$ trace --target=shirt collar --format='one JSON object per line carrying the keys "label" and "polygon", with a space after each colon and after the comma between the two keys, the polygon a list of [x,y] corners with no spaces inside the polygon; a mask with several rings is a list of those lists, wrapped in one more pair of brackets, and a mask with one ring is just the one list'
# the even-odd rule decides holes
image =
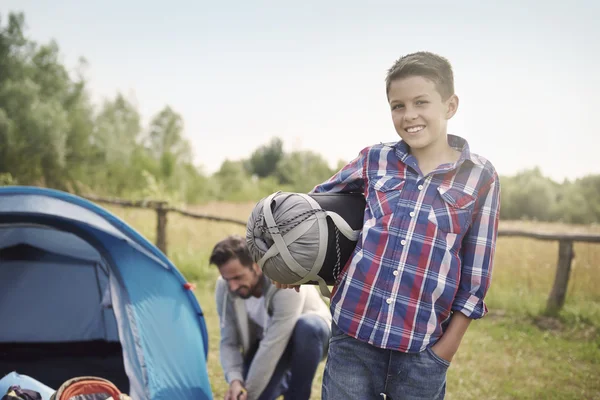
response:
{"label": "shirt collar", "polygon": [[[466,160],[473,162],[475,162],[472,157],[467,140],[457,135],[447,134],[448,144],[453,148],[460,152],[461,154],[458,161],[457,161],[456,165],[460,165]],[[410,155],[409,148],[408,144],[404,141],[400,139],[394,146],[396,153],[400,159],[402,161],[406,163],[407,159]]]}

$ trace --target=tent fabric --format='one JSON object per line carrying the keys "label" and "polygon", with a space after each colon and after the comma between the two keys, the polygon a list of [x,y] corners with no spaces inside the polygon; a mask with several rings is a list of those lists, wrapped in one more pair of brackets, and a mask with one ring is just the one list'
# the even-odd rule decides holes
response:
{"label": "tent fabric", "polygon": [[[55,342],[97,340],[117,341],[115,314],[109,315],[101,305],[102,294],[107,288],[108,278],[96,264],[59,264],[52,262],[48,263],[41,261],[9,261],[2,263],[0,270],[0,280],[3,284],[0,306],[0,314],[6,322],[5,316],[20,316],[12,319],[0,329],[0,342]],[[35,307],[30,307],[32,303],[28,296],[35,296]],[[43,338],[40,337],[40,327],[43,327]],[[67,292],[68,296],[58,295]]]}
{"label": "tent fabric", "polygon": [[[129,394],[136,399],[212,399],[207,367],[208,337],[202,310],[193,293],[184,288],[185,279],[165,255],[131,227],[104,209],[82,198],[52,189],[13,186],[0,188],[0,281],[4,282],[0,306],[0,318],[5,321],[11,316],[19,315],[19,324],[8,330],[0,330],[0,344],[13,341],[26,342],[76,341],[102,339],[108,341],[119,340],[123,355],[123,362],[130,386]],[[14,256],[23,253],[22,260]],[[30,329],[35,323],[39,329]],[[10,255],[5,261],[3,254]]]}
{"label": "tent fabric", "polygon": [[87,261],[94,263],[102,263],[101,257],[97,250],[87,242],[72,234],[43,226],[27,225],[18,225],[12,226],[0,227],[0,250],[6,248],[22,244],[41,249],[47,252]]}
{"label": "tent fabric", "polygon": [[[157,262],[166,267],[169,262],[161,252],[125,223],[105,210],[84,199],[72,196],[66,193],[51,190],[45,195],[40,195],[38,190],[50,190],[39,188],[24,188],[20,191],[16,191],[11,187],[5,187],[0,193],[3,197],[0,203],[0,214],[24,215],[30,217],[26,220],[32,223],[38,223],[48,220],[60,224],[62,218],[74,222],[79,226],[83,226],[86,231],[103,231],[114,237],[127,241],[131,246],[136,248],[142,253],[150,257],[154,257]],[[48,196],[51,192],[55,196]]]}

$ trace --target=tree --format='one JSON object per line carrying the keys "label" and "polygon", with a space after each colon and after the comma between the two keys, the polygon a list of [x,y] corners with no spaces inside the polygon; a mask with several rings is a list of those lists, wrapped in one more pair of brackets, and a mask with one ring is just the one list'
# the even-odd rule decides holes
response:
{"label": "tree", "polygon": [[147,145],[155,158],[160,159],[166,154],[170,154],[180,163],[191,163],[192,159],[192,153],[190,143],[183,137],[184,124],[181,115],[175,112],[171,107],[167,106],[155,116],[150,124],[149,132],[147,140]]}
{"label": "tree", "polygon": [[95,126],[91,142],[96,156],[96,161],[101,163],[98,170],[94,172],[95,186],[103,191],[118,195],[123,195],[129,191],[138,189],[144,182],[141,175],[141,170],[136,169],[132,161],[132,155],[136,153],[141,130],[140,116],[136,108],[119,93],[113,101],[105,101],[101,110],[95,121]]}
{"label": "tree", "polygon": [[274,175],[277,168],[277,165],[284,156],[283,147],[283,141],[279,138],[274,138],[267,144],[259,147],[253,152],[248,161],[248,172],[262,178],[272,175]]}
{"label": "tree", "polygon": [[73,84],[65,98],[64,106],[68,116],[69,128],[67,133],[66,154],[66,167],[64,171],[64,178],[75,192],[79,192],[83,191],[90,192],[88,178],[95,170],[103,165],[103,160],[97,157],[97,153],[91,144],[94,133],[94,121],[95,119],[94,110],[86,90],[86,83],[82,73],[87,64],[84,59],[80,59],[80,63],[78,67],[78,80]]}
{"label": "tree", "polygon": [[69,90],[70,83],[63,67],[57,61],[58,47],[54,44],[38,47],[35,43],[27,41],[23,35],[24,19],[23,14],[10,14],[8,28],[0,27],[0,142],[0,172],[9,172],[23,184],[41,183],[61,187],[61,178],[65,163],[67,132],[69,128],[68,116],[63,106],[64,96]]}
{"label": "tree", "polygon": [[290,185],[296,192],[308,192],[316,185],[331,177],[333,173],[322,156],[311,151],[296,151],[284,156],[282,160],[278,163],[275,174],[281,184],[286,185]]}
{"label": "tree", "polygon": [[184,126],[182,117],[177,113],[167,106],[155,116],[150,124],[149,132],[146,139],[146,145],[152,156],[159,162],[160,179],[168,180],[173,176],[177,168],[181,166],[191,164],[192,160],[192,153],[190,144],[183,136],[183,130]]}
{"label": "tree", "polygon": [[253,185],[250,177],[245,169],[242,161],[237,161],[225,160],[221,165],[220,169],[213,175],[213,183],[218,188],[216,191],[218,200],[246,200],[255,197],[249,192],[253,192]]}
{"label": "tree", "polygon": [[[83,94],[83,82],[72,82],[65,68],[59,61],[59,48],[55,42],[40,46],[26,38],[24,34],[25,21],[24,14],[9,14],[7,27],[0,26],[0,171],[8,171],[23,184],[40,184],[63,189],[67,187],[70,180],[75,178],[77,168],[70,162],[72,154],[84,154],[91,127],[91,108],[85,102]],[[87,131],[82,129],[83,119],[75,116],[83,110],[87,115]],[[76,140],[72,140],[75,135],[80,137]]]}
{"label": "tree", "polygon": [[526,170],[519,173],[512,177],[501,177],[501,217],[504,219],[523,219],[543,221],[550,221],[556,219],[556,207],[560,189],[559,185],[548,178],[543,176],[539,168]]}

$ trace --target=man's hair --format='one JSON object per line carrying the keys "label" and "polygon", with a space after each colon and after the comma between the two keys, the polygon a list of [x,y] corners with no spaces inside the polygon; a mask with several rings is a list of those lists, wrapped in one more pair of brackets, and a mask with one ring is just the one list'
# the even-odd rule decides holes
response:
{"label": "man's hair", "polygon": [[389,92],[392,81],[413,76],[419,76],[430,80],[434,82],[437,90],[444,101],[454,94],[454,81],[452,67],[450,63],[446,58],[430,52],[417,52],[403,56],[398,59],[388,71],[386,78],[386,93],[389,97]]}
{"label": "man's hair", "polygon": [[253,260],[247,248],[246,241],[241,237],[237,235],[231,235],[217,243],[214,247],[208,263],[213,264],[220,268],[222,266],[229,261],[233,259],[239,260],[242,265],[251,268],[253,264]]}

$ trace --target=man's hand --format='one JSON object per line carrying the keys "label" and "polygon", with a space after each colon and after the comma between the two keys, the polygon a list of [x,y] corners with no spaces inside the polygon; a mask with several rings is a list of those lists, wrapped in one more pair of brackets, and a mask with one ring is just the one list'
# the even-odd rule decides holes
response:
{"label": "man's hand", "polygon": [[230,383],[229,389],[225,396],[224,400],[247,400],[247,392],[244,387],[241,381],[235,380]]}
{"label": "man's hand", "polygon": [[299,292],[300,288],[300,285],[294,285],[284,284],[271,280],[271,281],[277,288],[282,289],[286,289],[291,288],[295,289],[296,292]]}

